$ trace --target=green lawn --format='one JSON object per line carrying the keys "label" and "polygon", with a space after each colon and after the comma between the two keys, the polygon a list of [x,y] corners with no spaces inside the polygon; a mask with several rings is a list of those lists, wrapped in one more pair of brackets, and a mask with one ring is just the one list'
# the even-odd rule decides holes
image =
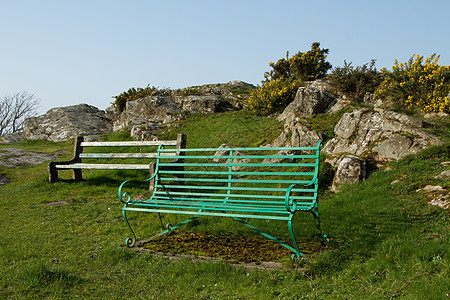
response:
{"label": "green lawn", "polygon": [[[447,168],[440,163],[450,160],[449,143],[390,164],[390,171],[373,171],[365,182],[346,188],[336,195],[322,189],[319,204],[323,231],[330,236],[329,246],[306,261],[295,264],[286,262],[282,270],[250,270],[223,262],[192,262],[186,259],[174,260],[134,251],[122,246],[129,233],[121,214],[121,204],[117,198],[118,185],[127,178],[146,179],[146,172],[126,171],[87,171],[81,184],[65,181],[54,184],[47,184],[46,164],[31,167],[1,168],[0,172],[12,179],[12,183],[0,188],[0,299],[49,298],[216,299],[387,299],[447,299],[450,292],[449,266],[449,211],[429,205],[427,195],[417,190],[429,184],[449,187],[448,181],[433,177]],[[276,137],[282,127],[275,119],[261,118],[240,112],[203,116],[199,115],[165,133],[168,138],[179,132],[188,134],[188,147],[208,147],[227,143],[238,146],[252,146],[266,143]],[[208,218],[186,229],[198,233],[247,236],[253,234],[239,224],[226,219]],[[159,231],[157,216],[137,213],[129,218],[135,224],[139,238],[145,238]],[[62,158],[69,158],[72,144],[35,141],[7,146],[50,153],[63,149],[70,150]],[[311,240],[314,234],[312,216],[298,215],[296,227],[300,239]],[[259,223],[268,231],[289,239],[286,225],[276,221]],[[109,138],[123,138],[123,133]],[[167,216],[168,221],[173,220],[177,216]],[[48,205],[58,200],[60,205]]]}

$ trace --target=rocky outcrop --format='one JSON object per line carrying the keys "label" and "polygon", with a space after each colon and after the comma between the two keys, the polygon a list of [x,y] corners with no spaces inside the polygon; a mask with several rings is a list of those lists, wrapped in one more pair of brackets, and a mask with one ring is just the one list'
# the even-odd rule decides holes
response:
{"label": "rocky outcrop", "polygon": [[321,113],[324,113],[330,106],[336,102],[336,100],[333,96],[326,92],[312,87],[300,87],[298,90],[294,99],[286,108],[283,112],[278,118],[280,120],[284,120],[290,123],[303,117]]}
{"label": "rocky outcrop", "polygon": [[432,125],[428,123],[405,115],[390,111],[378,110],[361,109],[352,112],[344,114],[335,127],[335,137],[326,144],[323,151],[329,154],[350,154],[362,157],[370,157],[377,161],[390,161],[399,159],[409,154],[414,154],[427,147],[433,145],[439,144],[442,142],[420,129],[422,129]]}
{"label": "rocky outcrop", "polygon": [[14,168],[18,166],[23,166],[34,165],[39,164],[57,159],[57,156],[48,154],[26,151],[22,149],[10,148],[5,148],[0,150],[0,166],[10,168]]}
{"label": "rocky outcrop", "polygon": [[43,115],[25,120],[24,125],[24,133],[27,139],[44,139],[56,142],[68,140],[79,135],[85,135],[87,140],[97,139],[102,132],[112,131],[112,126],[106,117],[105,112],[95,107],[85,104],[81,104],[73,106],[54,108]]}
{"label": "rocky outcrop", "polygon": [[113,125],[115,131],[126,128],[134,132],[139,132],[138,137],[154,137],[153,133],[159,129],[153,125],[155,124],[159,125],[172,123],[190,113],[211,113],[222,112],[234,109],[242,109],[240,102],[244,99],[238,92],[244,91],[244,95],[248,94],[255,88],[253,85],[238,81],[233,81],[226,84],[215,84],[191,87],[185,89],[171,90],[158,90],[151,96],[127,102],[125,108],[122,110],[114,106],[107,108],[107,113],[110,118],[114,120]]}

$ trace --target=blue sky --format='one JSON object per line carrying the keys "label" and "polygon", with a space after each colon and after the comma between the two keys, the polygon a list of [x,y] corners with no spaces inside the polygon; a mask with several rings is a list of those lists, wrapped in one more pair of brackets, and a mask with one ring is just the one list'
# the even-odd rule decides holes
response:
{"label": "blue sky", "polygon": [[260,85],[264,72],[269,71],[269,63],[284,57],[286,52],[308,51],[312,43],[317,41],[330,50],[328,60],[334,67],[343,65],[344,59],[356,66],[377,59],[376,68],[391,67],[395,59],[406,62],[411,55],[417,53],[426,57],[436,53],[441,56],[440,65],[450,65],[450,35],[449,30],[450,0],[417,1],[413,0],[341,1],[236,0],[220,1],[216,0],[106,1],[86,0],[68,1],[60,0],[20,1],[0,0],[0,96],[25,91],[34,95],[41,100],[40,114],[51,108],[85,103],[104,109],[110,105],[114,96],[132,87],[156,86],[162,88],[179,88],[210,83],[225,83],[233,79]]}

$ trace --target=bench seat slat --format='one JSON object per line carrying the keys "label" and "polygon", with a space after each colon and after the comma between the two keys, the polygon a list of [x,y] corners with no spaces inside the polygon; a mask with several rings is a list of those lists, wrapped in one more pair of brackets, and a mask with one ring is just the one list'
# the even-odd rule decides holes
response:
{"label": "bench seat slat", "polygon": [[174,140],[168,140],[166,141],[127,141],[105,142],[82,142],[81,141],[80,146],[85,147],[114,147],[121,146],[119,147],[128,146],[132,146],[136,147],[143,146],[158,146],[162,144],[169,146],[176,146],[178,141]]}
{"label": "bench seat slat", "polygon": [[[280,203],[280,200],[284,201],[286,197],[285,195],[270,195],[262,194],[264,195],[252,194],[226,194],[206,193],[184,192],[173,192],[173,191],[169,194],[180,197],[186,196],[207,197],[215,197],[220,199],[224,199],[229,196],[229,201],[238,201],[250,203],[261,203],[262,201],[261,199],[268,199],[264,201],[270,203]],[[310,196],[292,196],[289,198],[296,200],[308,200],[313,201],[317,198],[312,195]],[[161,198],[168,195],[163,191],[155,191],[154,194]],[[277,201],[267,201],[269,199],[274,200],[279,200]],[[250,199],[258,199],[260,200],[248,200]]]}
{"label": "bench seat slat", "polygon": [[260,172],[256,171],[254,172],[226,171],[191,171],[187,170],[183,171],[173,170],[158,170],[159,174],[179,174],[202,175],[221,175],[226,176],[231,175],[242,176],[246,175],[257,176],[314,176],[315,172],[276,172],[278,173],[270,172]]}
{"label": "bench seat slat", "polygon": [[159,166],[166,167],[175,167],[175,166],[188,168],[191,167],[226,167],[230,166],[239,167],[316,167],[316,163],[230,163],[232,164],[226,163],[169,163],[171,162],[165,163],[160,162]]}
{"label": "bench seat slat", "polygon": [[78,156],[81,158],[156,158],[156,153],[82,153]]}
{"label": "bench seat slat", "polygon": [[[261,191],[284,192],[287,190],[284,188],[268,188],[246,187],[237,187],[215,186],[197,186],[175,185],[170,185],[162,184],[158,187],[164,188],[175,189],[182,189],[205,190],[215,190],[238,191],[254,191],[252,192]],[[297,188],[292,190],[292,191],[301,192],[316,192],[316,190],[314,189],[301,189]]]}
{"label": "bench seat slat", "polygon": [[149,164],[99,164],[77,163],[73,163],[75,164],[60,165],[56,165],[55,168],[60,169],[101,169],[120,170],[118,169],[125,170],[149,170]]}
{"label": "bench seat slat", "polygon": [[225,217],[245,218],[256,219],[279,220],[289,221],[289,215],[284,216],[274,215],[265,215],[251,214],[247,215],[232,213],[224,213],[218,212],[204,211],[198,212],[200,211],[180,210],[175,208],[171,210],[172,209],[160,209],[157,207],[153,208],[147,207],[149,208],[133,207],[124,206],[121,210],[128,211],[153,212],[161,213],[182,214],[193,215],[197,215]]}
{"label": "bench seat slat", "polygon": [[182,182],[180,181],[187,182],[206,182],[229,183],[268,183],[279,184],[283,183],[294,184],[305,184],[310,183],[310,180],[285,180],[277,179],[269,180],[263,179],[265,180],[257,179],[227,179],[199,178],[170,178],[160,177],[161,182],[162,181],[166,180],[175,181]]}
{"label": "bench seat slat", "polygon": [[[283,210],[286,210],[284,200],[283,202],[275,201],[255,201],[240,199],[233,199],[221,198],[213,199],[209,198],[202,200],[198,198],[185,198],[175,197],[169,196],[171,197],[165,197],[159,196],[151,199],[147,201],[136,201],[132,203],[143,203],[159,201],[170,203],[173,201],[179,201],[183,202],[190,201],[197,201],[211,203],[220,204],[225,202],[229,205],[242,206],[242,205],[260,207],[274,207],[283,208]],[[310,206],[312,202],[297,202],[297,205],[304,206]]]}

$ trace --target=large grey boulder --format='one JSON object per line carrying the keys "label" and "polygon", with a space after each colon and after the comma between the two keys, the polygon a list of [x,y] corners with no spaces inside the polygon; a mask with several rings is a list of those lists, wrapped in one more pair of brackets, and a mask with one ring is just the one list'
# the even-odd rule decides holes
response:
{"label": "large grey boulder", "polygon": [[278,117],[279,120],[284,120],[290,123],[303,117],[326,112],[332,104],[336,102],[336,100],[333,96],[326,92],[312,87],[300,87],[298,90],[294,99]]}
{"label": "large grey boulder", "polygon": [[422,130],[432,124],[398,113],[379,109],[373,110],[365,109],[361,109],[349,113],[345,113],[335,127],[335,137],[326,144],[323,151],[329,154],[350,154],[362,157],[370,157],[379,162],[397,160],[407,155],[416,153],[429,146],[436,145],[442,143],[441,141]]}
{"label": "large grey boulder", "polygon": [[346,155],[337,160],[337,168],[331,189],[332,191],[337,192],[343,185],[348,184],[354,184],[361,181],[365,180],[366,176],[366,161],[362,159],[355,156],[350,155]]}
{"label": "large grey boulder", "polygon": [[40,116],[27,119],[24,123],[24,132],[27,139],[44,139],[55,142],[68,140],[80,135],[87,136],[87,139],[96,139],[101,133],[111,131],[112,126],[106,117],[105,112],[93,106],[85,104],[79,104],[79,105],[55,108],[51,109],[45,114]]}

